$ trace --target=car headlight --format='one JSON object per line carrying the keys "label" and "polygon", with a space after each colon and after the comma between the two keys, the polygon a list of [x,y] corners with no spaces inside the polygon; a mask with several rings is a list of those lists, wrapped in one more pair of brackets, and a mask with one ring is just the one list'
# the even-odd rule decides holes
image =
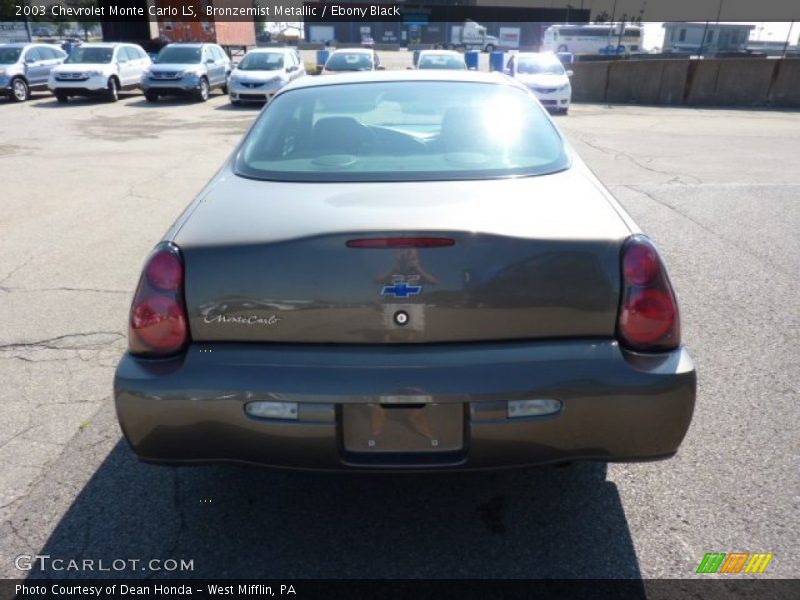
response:
{"label": "car headlight", "polygon": [[89,71],[86,71],[85,74],[90,77],[101,76],[103,75],[103,72],[98,70],[93,70]]}
{"label": "car headlight", "polygon": [[570,89],[570,83],[567,83],[558,88],[558,91],[565,91],[569,89]]}
{"label": "car headlight", "polygon": [[6,69],[0,68],[0,76],[2,76],[6,75]]}
{"label": "car headlight", "polygon": [[189,69],[191,70],[186,70],[181,73],[181,77],[195,77],[195,78],[200,76],[200,74],[198,71]]}

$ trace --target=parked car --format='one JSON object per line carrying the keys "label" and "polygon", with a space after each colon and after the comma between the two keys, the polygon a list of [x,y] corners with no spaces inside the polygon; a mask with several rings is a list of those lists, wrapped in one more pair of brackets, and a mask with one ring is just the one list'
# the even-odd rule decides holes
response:
{"label": "parked car", "polygon": [[249,51],[239,63],[230,75],[228,82],[228,91],[230,102],[235,105],[241,102],[264,102],[268,100],[280,89],[291,81],[306,74],[304,64],[299,59],[296,51],[291,48],[260,48]]}
{"label": "parked car", "polygon": [[49,88],[55,95],[59,103],[66,103],[71,96],[100,96],[111,102],[118,101],[120,90],[129,90],[141,87],[143,74],[151,63],[150,58],[139,45],[125,43],[85,43],[73,49],[66,61],[52,70],[48,84]]}
{"label": "parked car", "polygon": [[384,69],[376,52],[370,48],[341,48],[333,51],[329,56],[326,61],[321,74],[326,75],[343,72],[383,70]]}
{"label": "parked car", "polygon": [[510,77],[467,71],[401,71],[301,78],[278,91],[227,160],[147,258],[129,313],[129,348],[117,367],[113,386],[121,431],[136,454],[146,461],[172,463],[235,461],[299,468],[357,470],[421,470],[487,468],[580,460],[633,461],[665,458],[675,454],[690,424],[695,398],[695,368],[681,340],[677,301],[661,256],[621,206],[581,160],[528,88]]}
{"label": "parked car", "polygon": [[143,88],[147,101],[156,102],[159,97],[169,95],[189,95],[202,102],[207,100],[212,90],[219,88],[223,93],[227,93],[227,82],[233,68],[229,57],[219,45],[210,43],[173,43],[167,45],[160,51],[157,59],[143,79]]}
{"label": "parked car", "polygon": [[466,70],[467,68],[463,54],[456,51],[448,50],[422,50],[419,55],[416,66],[417,69],[452,70]]}
{"label": "parked car", "polygon": [[567,114],[570,106],[572,89],[569,78],[574,73],[570,70],[566,70],[557,56],[551,53],[514,53],[509,59],[506,72],[517,79],[531,90],[549,111],[563,114]]}
{"label": "parked car", "polygon": [[13,43],[11,44],[0,44],[0,95],[6,96],[14,101],[21,102],[30,98],[31,90],[46,89],[51,70],[66,59],[67,55],[62,49],[54,45],[31,43]]}

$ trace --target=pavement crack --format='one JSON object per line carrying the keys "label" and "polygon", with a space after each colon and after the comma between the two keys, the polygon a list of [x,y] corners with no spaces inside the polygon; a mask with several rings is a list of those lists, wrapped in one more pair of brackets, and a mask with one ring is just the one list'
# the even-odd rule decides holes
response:
{"label": "pavement crack", "polygon": [[6,293],[19,292],[44,292],[61,291],[83,293],[96,293],[119,294],[130,294],[130,290],[121,290],[97,288],[65,287],[35,288],[9,287],[2,288]]}
{"label": "pavement crack", "polygon": [[[101,347],[109,345],[120,339],[125,339],[124,335],[118,332],[110,331],[97,331],[93,332],[87,332],[67,334],[47,339],[29,342],[17,342],[0,345],[0,351],[28,349],[71,350],[78,350]],[[105,336],[113,338],[69,345],[69,340],[85,339],[86,338]]]}
{"label": "pavement crack", "polygon": [[31,551],[33,551],[33,547],[31,543],[27,537],[21,534],[14,524],[11,520],[6,520],[6,522],[9,526],[13,535],[24,543],[26,548]]}
{"label": "pavement crack", "polygon": [[699,184],[703,182],[696,176],[657,169],[648,164],[655,158],[648,158],[643,162],[629,154],[623,151],[608,147],[602,146],[584,136],[579,136],[580,141],[590,147],[603,153],[614,157],[615,159],[621,157],[626,159],[636,166],[644,170],[654,173],[672,177],[667,183],[673,183],[688,184],[686,183]]}
{"label": "pavement crack", "polygon": [[10,289],[3,285],[19,271],[26,267],[33,259],[29,258],[13,269],[0,280],[0,291],[8,293]]}

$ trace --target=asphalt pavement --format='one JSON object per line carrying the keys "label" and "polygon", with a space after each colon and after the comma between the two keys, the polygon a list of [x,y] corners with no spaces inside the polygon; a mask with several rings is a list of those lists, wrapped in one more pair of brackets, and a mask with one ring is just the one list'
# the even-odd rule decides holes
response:
{"label": "asphalt pavement", "polygon": [[682,307],[683,336],[698,366],[699,394],[693,423],[677,457],[664,462],[610,465],[592,464],[487,473],[370,476],[287,472],[242,466],[160,467],[138,463],[126,446],[114,417],[111,387],[114,367],[125,346],[127,308],[145,255],[222,162],[258,111],[231,108],[218,91],[207,104],[164,102],[149,106],[139,94],[126,95],[118,104],[78,100],[62,106],[45,93],[22,105],[0,101],[0,496],[0,577],[21,577],[14,558],[34,554],[95,561],[169,559],[192,561],[190,572],[159,571],[128,562],[122,571],[46,571],[36,576],[87,576],[289,578],[311,577],[690,578],[706,552],[772,552],[769,577],[800,577],[800,300],[800,112],[576,105],[557,121],[573,145],[663,252]]}

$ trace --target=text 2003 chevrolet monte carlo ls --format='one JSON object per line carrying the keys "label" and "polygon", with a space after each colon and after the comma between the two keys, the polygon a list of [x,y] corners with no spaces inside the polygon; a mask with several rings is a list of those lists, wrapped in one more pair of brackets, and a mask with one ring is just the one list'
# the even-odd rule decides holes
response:
{"label": "text 2003 chevrolet monte carlo ls", "polygon": [[693,364],[680,340],[678,307],[667,273],[654,246],[575,154],[535,98],[510,78],[476,73],[412,71],[298,79],[275,96],[229,159],[147,258],[131,309],[129,350],[115,372],[115,400],[122,431],[136,454],[146,461],[174,463],[232,461],[315,469],[471,469],[588,459],[607,461],[658,459],[673,455],[684,437],[693,413],[696,379]]}

